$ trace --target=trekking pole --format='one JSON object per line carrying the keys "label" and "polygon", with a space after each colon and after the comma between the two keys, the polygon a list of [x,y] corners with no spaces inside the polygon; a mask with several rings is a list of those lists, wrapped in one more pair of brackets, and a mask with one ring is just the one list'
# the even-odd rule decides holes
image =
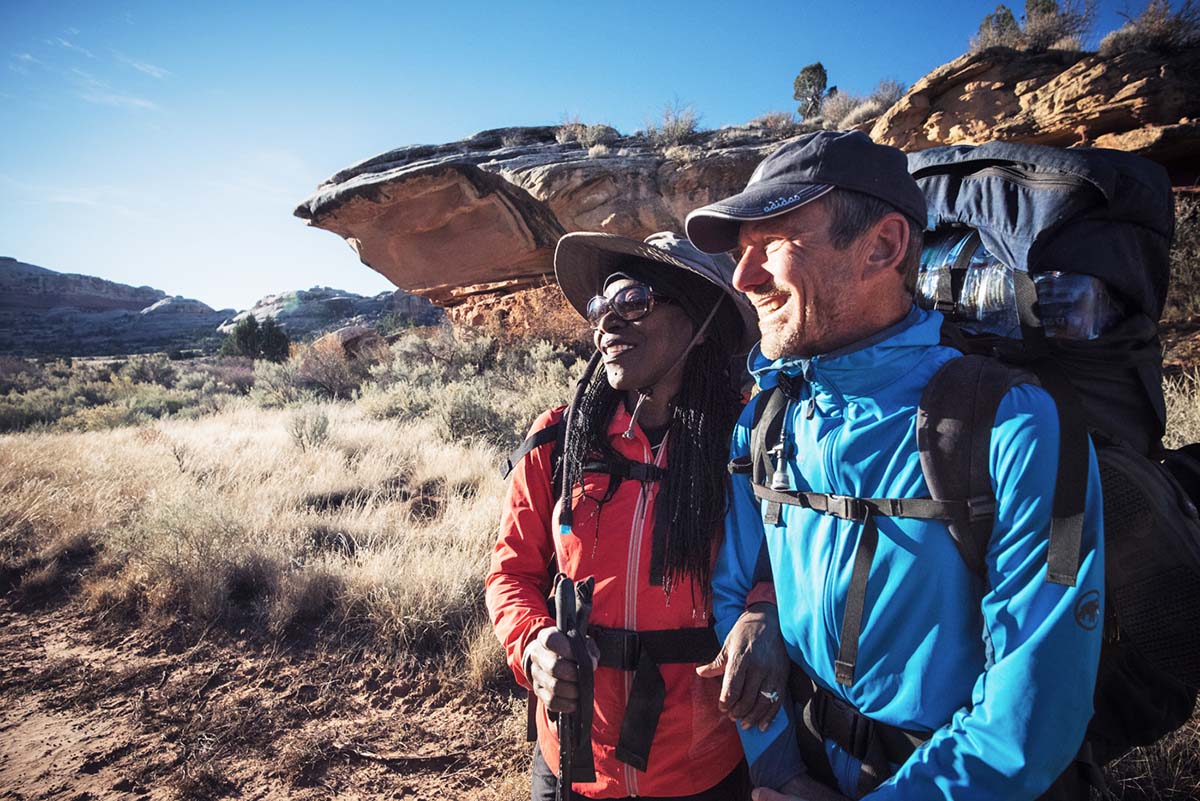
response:
{"label": "trekking pole", "polygon": [[[559,770],[556,788],[556,801],[571,801],[573,795],[571,786],[574,764],[574,715],[560,712],[557,717],[557,731],[559,742]],[[576,627],[576,599],[574,581],[564,574],[559,574],[555,587],[556,627],[569,638]]]}

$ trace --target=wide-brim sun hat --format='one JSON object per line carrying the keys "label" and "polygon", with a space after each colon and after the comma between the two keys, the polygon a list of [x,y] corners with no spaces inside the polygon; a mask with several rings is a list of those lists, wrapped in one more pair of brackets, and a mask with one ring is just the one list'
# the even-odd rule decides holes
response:
{"label": "wide-brim sun hat", "polygon": [[740,225],[745,222],[762,220],[785,214],[819,198],[836,188],[851,190],[880,199],[923,227],[927,217],[925,196],[908,171],[907,157],[899,149],[875,143],[862,132],[821,131],[802,136],[786,143],[759,163],[742,192],[690,212],[685,221],[686,234],[699,250],[708,253],[723,253],[737,248]]}
{"label": "wide-brim sun hat", "polygon": [[559,241],[554,254],[554,266],[557,283],[570,305],[586,320],[588,302],[595,296],[603,293],[605,280],[633,260],[649,262],[693,274],[722,291],[734,305],[742,328],[736,342],[736,352],[747,352],[759,338],[756,314],[744,295],[731,286],[735,263],[728,255],[703,253],[684,237],[669,231],[652,234],[643,241],[607,233],[578,232],[565,235]]}

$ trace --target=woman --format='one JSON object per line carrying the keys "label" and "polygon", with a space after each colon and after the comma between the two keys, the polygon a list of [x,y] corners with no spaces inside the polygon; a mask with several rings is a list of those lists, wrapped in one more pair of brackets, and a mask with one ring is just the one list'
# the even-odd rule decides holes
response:
{"label": "woman", "polygon": [[579,672],[565,635],[557,630],[545,604],[553,574],[559,570],[576,580],[595,577],[589,644],[598,665],[595,670],[590,748],[596,781],[574,783],[574,792],[589,798],[671,798],[722,801],[747,795],[745,770],[734,725],[717,710],[720,679],[698,679],[694,668],[715,656],[719,646],[709,627],[711,562],[724,525],[728,441],[741,402],[729,372],[732,358],[756,339],[753,311],[729,285],[734,265],[728,258],[704,255],[674,233],[653,234],[645,243],[605,234],[581,233],[564,236],[555,253],[556,278],[567,299],[592,325],[596,350],[571,406],[544,412],[517,458],[486,585],[488,610],[516,678],[539,698],[532,798],[553,799],[559,760],[557,736],[546,712],[578,712]]}

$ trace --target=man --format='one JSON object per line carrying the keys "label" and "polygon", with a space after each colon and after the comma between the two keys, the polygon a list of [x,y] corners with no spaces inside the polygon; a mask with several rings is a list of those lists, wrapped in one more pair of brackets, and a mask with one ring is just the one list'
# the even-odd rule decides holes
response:
{"label": "man", "polygon": [[[989,467],[997,503],[982,576],[966,566],[944,522],[776,506],[777,520],[755,496],[748,475],[735,475],[726,535],[714,573],[714,611],[725,650],[701,675],[726,672],[721,704],[743,723],[743,741],[756,783],[784,791],[756,790],[756,798],[1007,799],[1060,798],[1088,798],[1077,771],[1070,769],[1090,717],[1102,627],[1083,625],[1076,607],[1104,599],[1099,478],[1091,451],[1079,570],[1074,587],[1047,582],[1046,560],[1058,451],[1058,418],[1054,403],[1042,389],[1023,383],[1006,392],[991,429]],[[689,214],[686,233],[702,251],[741,253],[733,283],[756,305],[762,338],[749,363],[759,388],[785,387],[788,400],[771,483],[775,489],[821,494],[832,510],[841,498],[929,498],[915,439],[917,403],[934,372],[960,352],[940,344],[941,315],[912,305],[926,206],[899,150],[874,144],[861,133],[818,132],[786,144],[759,165],[744,192]],[[813,682],[792,682],[806,704],[770,720],[785,682],[776,661],[782,650]],[[734,430],[732,457],[747,457],[757,404],[750,404]]]}

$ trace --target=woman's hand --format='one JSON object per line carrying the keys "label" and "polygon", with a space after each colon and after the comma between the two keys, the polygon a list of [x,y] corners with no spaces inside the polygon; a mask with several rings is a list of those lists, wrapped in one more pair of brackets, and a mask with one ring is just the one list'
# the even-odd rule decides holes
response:
{"label": "woman's hand", "polygon": [[[574,713],[577,709],[579,696],[578,667],[573,657],[569,641],[564,633],[555,627],[547,627],[538,632],[537,637],[527,646],[523,660],[533,691],[548,711],[567,713]],[[594,669],[598,661],[598,652],[594,642],[589,637],[587,645]]]}

